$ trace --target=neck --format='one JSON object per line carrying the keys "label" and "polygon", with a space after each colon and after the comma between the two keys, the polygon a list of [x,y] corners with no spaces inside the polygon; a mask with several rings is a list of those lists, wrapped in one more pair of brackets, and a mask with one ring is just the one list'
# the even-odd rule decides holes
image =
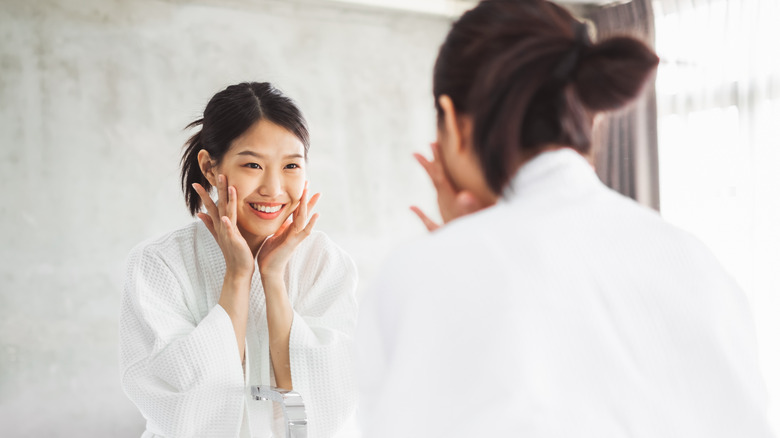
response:
{"label": "neck", "polygon": [[261,246],[265,240],[268,236],[261,236],[250,233],[239,225],[238,226],[239,230],[243,238],[244,238],[248,245],[252,254],[256,257],[259,250]]}
{"label": "neck", "polygon": [[515,163],[513,174],[515,173],[523,166],[527,163],[543,153],[562,149],[567,148],[571,148],[570,146],[559,144],[545,144],[547,145],[542,145],[528,153],[523,154],[518,157]]}

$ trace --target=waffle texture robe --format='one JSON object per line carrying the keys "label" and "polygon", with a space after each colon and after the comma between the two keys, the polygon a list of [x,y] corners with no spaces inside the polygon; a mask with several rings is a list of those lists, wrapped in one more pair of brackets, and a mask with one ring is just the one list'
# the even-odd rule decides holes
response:
{"label": "waffle texture robe", "polygon": [[[148,422],[143,437],[257,437],[284,436],[279,426],[281,411],[270,402],[252,400],[250,389],[251,385],[274,385],[269,349],[264,295],[258,268],[252,277],[246,339],[245,362],[242,366],[230,317],[218,303],[225,272],[224,258],[214,238],[202,223],[194,222],[188,226],[137,246],[130,253],[120,315],[120,363],[122,388]],[[352,259],[323,233],[315,231],[297,247],[288,265],[285,280],[294,313],[289,346],[293,388],[303,396],[309,421],[309,438],[327,438],[335,436],[353,414],[356,406],[356,389],[351,366],[352,342],[357,316],[356,290],[357,272]]]}
{"label": "waffle texture robe", "polygon": [[466,437],[580,438],[769,437],[765,389],[759,369],[754,328],[746,297],[712,254],[697,239],[663,221],[658,214],[606,188],[584,158],[570,148],[543,153],[522,167],[498,205],[455,221],[392,256],[362,306],[358,334],[362,426],[365,438]]}

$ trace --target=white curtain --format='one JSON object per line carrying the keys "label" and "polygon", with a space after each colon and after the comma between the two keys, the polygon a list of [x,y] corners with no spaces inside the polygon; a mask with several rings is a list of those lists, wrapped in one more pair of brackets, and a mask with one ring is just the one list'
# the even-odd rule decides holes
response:
{"label": "white curtain", "polygon": [[692,232],[707,243],[746,291],[756,314],[761,360],[770,395],[770,417],[776,432],[780,432],[780,292],[780,135],[777,131],[780,126],[780,0],[654,0],[653,5],[655,20],[656,48],[662,60],[657,77],[657,97],[658,107],[660,211],[666,219]]}

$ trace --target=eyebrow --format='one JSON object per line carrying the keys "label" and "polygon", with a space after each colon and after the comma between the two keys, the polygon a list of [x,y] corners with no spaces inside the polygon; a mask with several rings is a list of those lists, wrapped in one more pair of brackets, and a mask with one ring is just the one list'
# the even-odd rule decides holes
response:
{"label": "eyebrow", "polygon": [[[267,156],[255,152],[250,150],[243,150],[245,151],[238,152],[237,155],[241,155],[252,156],[261,159],[267,159]],[[283,157],[281,158],[286,159],[295,158],[299,158],[303,159],[304,157],[300,154],[290,154]]]}

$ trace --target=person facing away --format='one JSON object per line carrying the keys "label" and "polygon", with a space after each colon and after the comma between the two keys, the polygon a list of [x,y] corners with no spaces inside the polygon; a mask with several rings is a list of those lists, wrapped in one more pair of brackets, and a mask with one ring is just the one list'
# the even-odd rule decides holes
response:
{"label": "person facing away", "polygon": [[[202,117],[187,127],[201,127],[187,142],[182,159],[181,180],[187,206],[200,220],[136,246],[129,255],[120,316],[120,359],[122,388],[147,421],[143,437],[256,437],[285,436],[278,428],[280,411],[269,402],[252,400],[250,385],[269,385],[300,392],[306,406],[309,437],[333,437],[353,414],[356,404],[356,386],[350,371],[351,341],[357,317],[356,287],[357,275],[353,260],[322,232],[312,230],[319,215],[310,214],[320,195],[307,196],[306,166],[309,138],[306,122],[296,105],[268,82],[234,84],[216,94],[208,103]],[[218,201],[211,200],[211,190],[216,189]]]}
{"label": "person facing away", "polygon": [[[585,27],[561,7],[543,0],[485,0],[456,20],[441,47],[434,67],[433,92],[439,118],[433,161],[417,156],[434,181],[445,226],[391,256],[362,307],[358,330],[360,397],[359,416],[365,438],[462,437],[624,437],[769,437],[765,391],[758,365],[756,340],[746,297],[710,252],[693,236],[664,222],[657,213],[603,186],[587,161],[593,119],[598,112],[620,108],[636,97],[657,66],[658,58],[643,42],[620,36],[592,43]],[[437,228],[417,209],[430,228]]]}

